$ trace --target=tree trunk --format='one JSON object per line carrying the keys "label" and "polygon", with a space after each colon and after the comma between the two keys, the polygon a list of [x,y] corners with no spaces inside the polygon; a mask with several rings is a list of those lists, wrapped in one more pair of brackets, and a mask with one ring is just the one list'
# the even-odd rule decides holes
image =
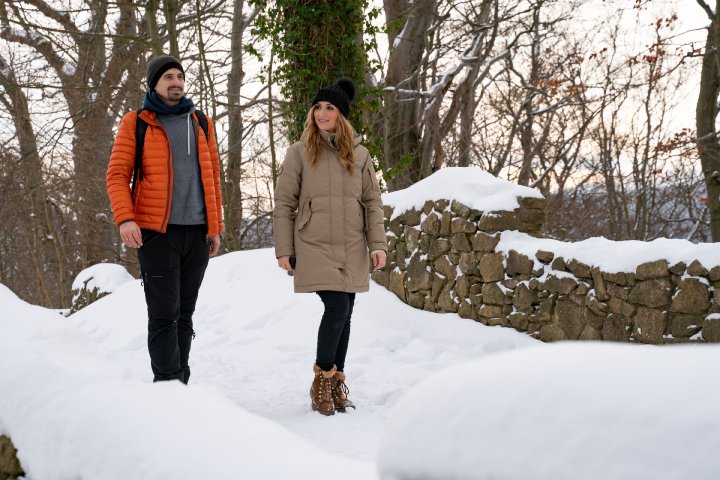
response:
{"label": "tree trunk", "polygon": [[720,90],[720,75],[718,71],[720,67],[718,44],[718,28],[720,28],[720,13],[717,12],[717,3],[712,16],[708,13],[711,23],[708,28],[707,38],[702,63],[700,91],[696,108],[696,125],[698,141],[697,146],[707,190],[707,203],[709,212],[711,236],[714,242],[720,241],[720,147],[716,133],[717,103]]}
{"label": "tree trunk", "polygon": [[164,0],[164,13],[166,24],[168,39],[170,43],[170,55],[176,58],[180,58],[179,46],[178,44],[177,21],[177,17],[182,7],[182,3],[177,0]]}
{"label": "tree trunk", "polygon": [[417,93],[424,88],[420,83],[417,69],[424,55],[428,29],[436,16],[437,0],[419,0],[415,2],[404,0],[385,0],[384,4],[387,23],[402,22],[403,28],[389,31],[388,38],[391,49],[388,61],[385,85],[389,87],[384,96],[384,129],[385,133],[384,160],[384,168],[389,175],[388,187],[391,191],[405,188],[418,181],[421,168],[419,118],[421,111],[422,100]]}
{"label": "tree trunk", "polygon": [[242,143],[244,135],[241,100],[241,89],[245,75],[242,56],[242,40],[245,27],[245,19],[243,15],[244,1],[238,0],[234,5],[230,46],[231,56],[231,68],[228,77],[228,103],[227,107],[228,115],[228,140],[227,167],[225,171],[223,192],[225,213],[224,222],[226,226],[224,236],[224,245],[229,251],[240,250],[241,246],[240,227],[243,215],[242,194]]}

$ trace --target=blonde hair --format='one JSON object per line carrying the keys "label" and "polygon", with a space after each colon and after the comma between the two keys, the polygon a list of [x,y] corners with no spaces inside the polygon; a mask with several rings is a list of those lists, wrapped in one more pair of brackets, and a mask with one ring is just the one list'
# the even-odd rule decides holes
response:
{"label": "blonde hair", "polygon": [[[354,135],[354,129],[345,116],[338,109],[338,117],[336,123],[336,138],[338,153],[338,160],[348,171],[352,175],[354,172],[354,155],[353,151]],[[315,124],[314,115],[315,104],[310,109],[306,117],[303,135],[305,136],[304,145],[310,156],[311,166],[315,166],[321,153],[323,147],[326,142],[321,136],[319,127]]]}

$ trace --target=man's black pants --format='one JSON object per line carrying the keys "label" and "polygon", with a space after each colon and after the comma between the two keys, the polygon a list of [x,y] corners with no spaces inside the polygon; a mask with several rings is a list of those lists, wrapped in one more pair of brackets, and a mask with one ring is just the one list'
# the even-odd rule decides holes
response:
{"label": "man's black pants", "polygon": [[351,319],[355,297],[355,293],[351,293],[335,291],[318,291],[317,293],[323,302],[325,307],[318,333],[317,352],[316,363],[323,371],[330,371],[335,364],[338,371],[344,371],[345,358],[347,353],[350,333]]}
{"label": "man's black pants", "polygon": [[190,376],[190,369],[188,363],[191,342],[194,335],[192,318],[198,294],[209,259],[209,245],[205,225],[168,225],[166,233],[143,229],[142,234],[143,245],[138,252],[148,312],[148,346],[155,381],[178,379],[187,384]]}

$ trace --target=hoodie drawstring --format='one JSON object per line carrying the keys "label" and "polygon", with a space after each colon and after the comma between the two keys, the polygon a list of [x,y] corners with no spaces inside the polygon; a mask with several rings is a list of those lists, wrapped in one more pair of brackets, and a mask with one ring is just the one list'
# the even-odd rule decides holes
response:
{"label": "hoodie drawstring", "polygon": [[187,116],[187,127],[188,125],[187,132],[187,154],[189,157],[191,153],[190,148],[190,143],[191,129],[190,131],[191,126],[191,122],[190,118],[191,116],[190,112]]}

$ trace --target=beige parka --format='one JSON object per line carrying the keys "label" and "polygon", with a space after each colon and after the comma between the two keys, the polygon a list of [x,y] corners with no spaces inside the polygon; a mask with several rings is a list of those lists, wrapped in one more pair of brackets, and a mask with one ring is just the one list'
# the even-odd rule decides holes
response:
{"label": "beige parka", "polygon": [[302,140],[290,146],[277,181],[274,195],[273,230],[276,257],[295,256],[294,290],[298,293],[326,290],[349,292],[364,292],[368,290],[371,267],[369,253],[380,250],[387,252],[387,247],[380,191],[368,150],[360,144],[360,136],[356,135],[354,141],[354,171],[353,175],[339,162],[338,152],[334,144],[334,134],[320,131],[327,142],[315,166],[311,166],[310,160]]}

